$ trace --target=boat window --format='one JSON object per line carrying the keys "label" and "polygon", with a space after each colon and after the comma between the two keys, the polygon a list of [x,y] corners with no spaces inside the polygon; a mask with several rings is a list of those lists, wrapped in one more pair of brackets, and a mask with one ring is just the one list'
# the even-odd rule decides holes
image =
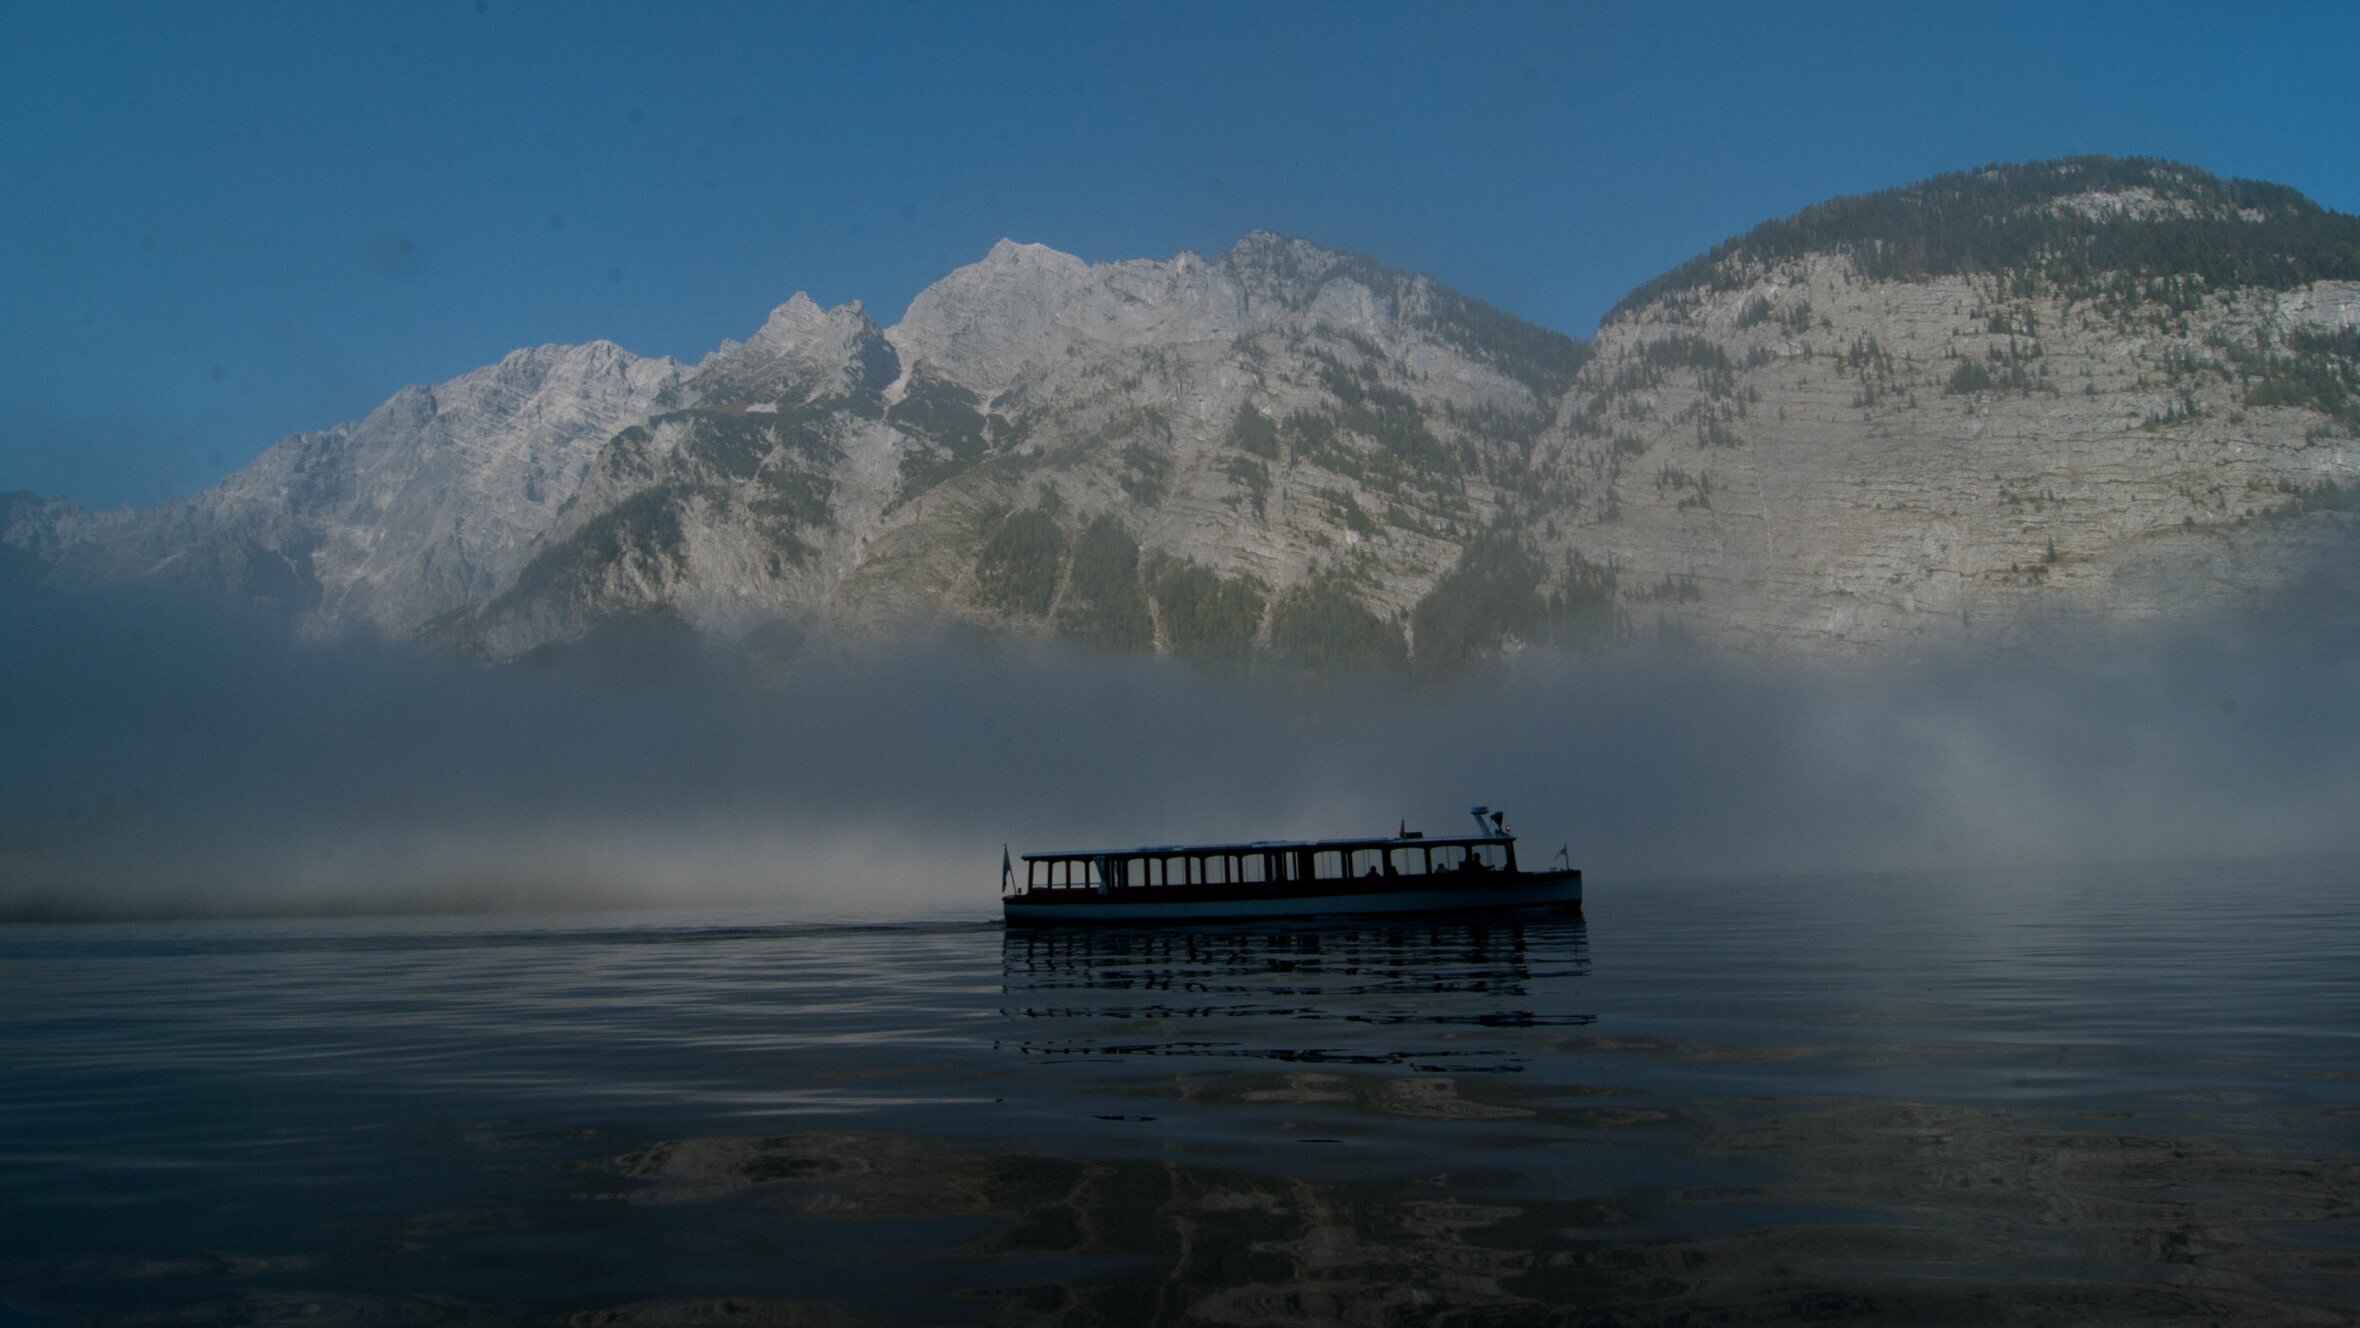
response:
{"label": "boat window", "polygon": [[1503,870],[1507,864],[1506,845],[1498,843],[1488,843],[1475,846],[1472,850],[1476,858],[1487,870]]}
{"label": "boat window", "polygon": [[1438,873],[1458,870],[1465,861],[1465,848],[1457,845],[1445,845],[1431,848],[1432,870]]}
{"label": "boat window", "polygon": [[1209,884],[1222,884],[1228,881],[1227,866],[1229,859],[1222,855],[1208,855],[1202,860],[1204,865],[1204,881]]}
{"label": "boat window", "polygon": [[1313,874],[1317,879],[1333,879],[1343,875],[1343,854],[1337,850],[1320,850],[1312,853]]}
{"label": "boat window", "polygon": [[1180,856],[1175,856],[1165,860],[1167,878],[1166,883],[1172,885],[1185,885],[1191,883],[1190,859]]}
{"label": "boat window", "polygon": [[1383,875],[1384,850],[1375,848],[1352,850],[1351,857],[1351,874],[1356,878]]}
{"label": "boat window", "polygon": [[1395,872],[1402,875],[1421,875],[1427,873],[1426,856],[1426,849],[1404,847],[1392,850],[1391,857]]}
{"label": "boat window", "polygon": [[1246,854],[1241,860],[1241,871],[1238,879],[1244,883],[1262,883],[1269,879],[1269,855],[1260,853]]}

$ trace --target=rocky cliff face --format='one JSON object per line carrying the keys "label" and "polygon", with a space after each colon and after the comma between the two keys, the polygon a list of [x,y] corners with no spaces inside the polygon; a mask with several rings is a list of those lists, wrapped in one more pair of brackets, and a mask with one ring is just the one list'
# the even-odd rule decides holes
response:
{"label": "rocky cliff face", "polygon": [[[2053,291],[2013,293],[1992,277],[1951,276],[1904,284],[1869,282],[1842,256],[1812,256],[1727,290],[1630,311],[1602,332],[1599,356],[1544,456],[1575,479],[1558,487],[1583,516],[1560,524],[1566,546],[1624,569],[1626,611],[1647,631],[1666,626],[1718,644],[1838,652],[2017,637],[2061,617],[2148,620],[2216,611],[2281,586],[2344,545],[2360,452],[2349,421],[2280,392],[2287,379],[2332,364],[2347,374],[2360,285],[2326,282],[2285,293],[2240,289],[2199,297],[2191,307],[2095,304]],[[2300,348],[2345,346],[2330,358]]]}
{"label": "rocky cliff face", "polygon": [[1430,282],[1295,240],[1258,233],[1221,258],[1091,265],[1040,247],[1008,243],[920,294],[901,324],[881,334],[856,310],[774,316],[779,352],[825,368],[795,376],[788,391],[700,367],[671,408],[616,436],[513,584],[445,630],[500,656],[575,635],[616,617],[665,612],[722,632],[785,616],[884,628],[957,616],[1015,630],[1071,632],[1110,647],[1235,656],[1273,642],[1310,651],[1404,654],[1406,612],[1492,512],[1586,353],[1580,344],[1467,301]]}
{"label": "rocky cliff face", "polygon": [[1545,510],[1573,512],[1552,543],[1616,565],[1626,622],[1726,645],[1846,653],[2022,637],[2059,619],[2125,621],[2185,618],[2251,602],[2304,574],[2349,563],[2352,487],[2360,471],[2360,225],[2270,186],[2230,185],[2178,166],[2102,159],[1993,170],[1832,205],[1759,229],[1635,294],[1602,327],[1593,359],[1541,453]]}
{"label": "rocky cliff face", "polygon": [[2168,163],[2084,159],[1952,176],[1770,222],[1632,293],[1586,346],[1367,259],[1260,232],[1219,257],[1098,264],[1010,241],[921,293],[896,327],[799,297],[691,370],[598,345],[530,351],[436,389],[408,389],[362,423],[289,439],[217,489],[148,514],[93,516],[19,497],[0,507],[0,535],[26,564],[64,584],[165,577],[280,605],[312,630],[416,631],[505,658],[655,614],[728,635],[785,620],[874,633],[949,619],[1221,662],[1273,651],[1316,665],[1411,661],[1435,669],[1521,645],[1664,636],[1753,651],[1862,654],[2023,637],[2056,620],[2167,618],[2240,603],[2349,558],[2348,508],[2360,465],[2360,225],[2276,187],[2229,183]]}
{"label": "rocky cliff face", "polygon": [[30,530],[20,546],[43,553],[55,583],[74,587],[140,581],[184,586],[270,609],[310,634],[366,629],[398,635],[488,594],[513,574],[526,547],[580,483],[591,457],[618,427],[645,415],[657,395],[679,380],[679,365],[634,357],[609,342],[516,351],[498,363],[435,387],[407,387],[360,422],[286,438],[216,488],[144,513],[59,513],[36,542]]}

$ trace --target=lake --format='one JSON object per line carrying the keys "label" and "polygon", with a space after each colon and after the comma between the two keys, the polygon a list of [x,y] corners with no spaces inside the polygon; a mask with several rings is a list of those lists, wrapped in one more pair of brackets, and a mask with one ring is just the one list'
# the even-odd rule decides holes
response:
{"label": "lake", "polygon": [[1005,930],[985,912],[893,920],[693,912],[0,927],[0,1320],[39,1323],[1199,1323],[2360,1322],[2360,861],[2340,860],[1705,882],[1590,882],[1586,916],[1558,920],[1115,931]]}

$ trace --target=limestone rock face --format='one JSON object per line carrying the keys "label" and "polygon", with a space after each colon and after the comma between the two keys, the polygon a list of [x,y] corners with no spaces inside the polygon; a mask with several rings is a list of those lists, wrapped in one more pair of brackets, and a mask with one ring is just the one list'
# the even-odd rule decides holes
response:
{"label": "limestone rock face", "polygon": [[66,550],[133,518],[128,511],[92,512],[64,499],[44,499],[26,490],[0,494],[0,574],[12,573],[36,580],[61,558]]}
{"label": "limestone rock face", "polygon": [[[1843,655],[2026,639],[2061,622],[2185,621],[2251,604],[2306,576],[2351,577],[2353,487],[2360,469],[2360,285],[2331,254],[2303,269],[2319,239],[2348,245],[2360,226],[2270,186],[2229,186],[2181,166],[2097,161],[2005,169],[1853,201],[1762,228],[1611,315],[1539,458],[1560,535],[1551,543],[1621,569],[1620,607],[1634,627],[1740,648]],[[1893,272],[1907,222],[1923,225],[1925,247],[1961,235],[2002,260]],[[1919,218],[1846,226],[1883,205],[1954,208],[1939,228]],[[1978,189],[1994,196],[1984,211],[1956,214]],[[1852,241],[1796,244],[1817,228]]]}
{"label": "limestone rock face", "polygon": [[857,303],[825,311],[801,292],[772,312],[762,328],[745,343],[727,341],[699,365],[692,376],[697,400],[762,403],[799,402],[844,391],[880,389],[899,377],[900,364],[883,332]]}
{"label": "limestone rock face", "polygon": [[435,387],[407,387],[361,421],[321,432],[292,435],[213,489],[147,512],[68,529],[51,556],[56,581],[67,586],[154,580],[219,593],[275,609],[308,633],[365,629],[398,636],[489,593],[516,569],[525,548],[579,484],[592,456],[617,427],[645,415],[656,396],[680,378],[678,364],[633,356],[610,342],[518,350],[497,363]]}
{"label": "limestone rock face", "polygon": [[[677,404],[609,442],[515,581],[450,629],[456,639],[501,656],[562,640],[609,620],[661,612],[725,633],[785,617],[876,631],[958,617],[1017,631],[1070,631],[1119,646],[1240,652],[1264,641],[1282,594],[1320,579],[1327,608],[1402,651],[1404,613],[1473,529],[1521,438],[1544,428],[1584,351],[1577,341],[1511,320],[1417,277],[1291,239],[1257,233],[1226,256],[1092,265],[1038,246],[1008,242],[921,293],[885,339],[891,361],[850,329],[852,313],[789,304],[747,348],[727,348],[683,383]],[[792,359],[809,389],[781,399],[735,368],[753,347]],[[1199,621],[1205,597],[1225,606],[1217,630]],[[1485,343],[1494,322],[1525,342]]]}
{"label": "limestone rock face", "polygon": [[[1958,277],[1903,284],[1865,282],[1847,260],[1818,257],[1691,303],[1646,306],[1612,322],[1537,462],[1548,472],[1562,548],[1622,568],[1628,613],[1721,645],[1847,653],[2010,637],[2069,613],[2126,621],[2185,617],[2242,604],[2314,566],[2348,538],[2344,499],[2360,472],[2360,447],[2349,426],[2302,405],[2274,401],[2238,377],[2237,356],[2264,357],[2293,337],[2351,327],[2344,314],[2360,285],[2322,282],[2288,294],[2231,291],[2160,319],[2152,310],[2109,310],[2047,294],[2002,297],[1990,282]],[[1767,299],[1774,317],[1741,326],[1747,308]],[[1779,324],[1777,310],[1809,310],[1808,326]]]}
{"label": "limestone rock face", "polygon": [[871,634],[953,622],[1233,663],[1270,651],[1316,666],[1407,663],[1440,669],[1521,646],[1665,638],[1748,652],[1862,656],[2033,639],[2060,624],[2185,620],[2351,571],[2360,450],[2360,226],[2280,187],[2227,182],[2169,163],[2088,158],[1949,176],[1768,222],[1634,291],[1585,344],[1362,257],[1259,231],[1222,256],[1097,263],[1011,240],[920,293],[895,327],[798,295],[691,370],[601,344],[533,349],[439,387],[406,389],[362,422],[289,438],[214,490],[146,513],[93,514],[19,494],[0,499],[1,570],[68,585],[167,580],[278,607],[305,630],[415,633],[504,659],[653,617],[732,637],[788,624]]}

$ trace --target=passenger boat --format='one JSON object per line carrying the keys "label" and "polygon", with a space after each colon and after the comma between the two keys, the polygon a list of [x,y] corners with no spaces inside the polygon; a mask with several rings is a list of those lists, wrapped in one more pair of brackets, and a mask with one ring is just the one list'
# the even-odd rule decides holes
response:
{"label": "passenger boat", "polygon": [[1022,880],[1004,848],[1002,891],[1005,919],[1010,924],[1073,925],[1328,918],[1542,909],[1579,912],[1583,881],[1564,848],[1548,870],[1520,868],[1514,835],[1501,811],[1472,808],[1479,834],[1430,838],[1407,828],[1390,837],[1163,846],[1023,855]]}

